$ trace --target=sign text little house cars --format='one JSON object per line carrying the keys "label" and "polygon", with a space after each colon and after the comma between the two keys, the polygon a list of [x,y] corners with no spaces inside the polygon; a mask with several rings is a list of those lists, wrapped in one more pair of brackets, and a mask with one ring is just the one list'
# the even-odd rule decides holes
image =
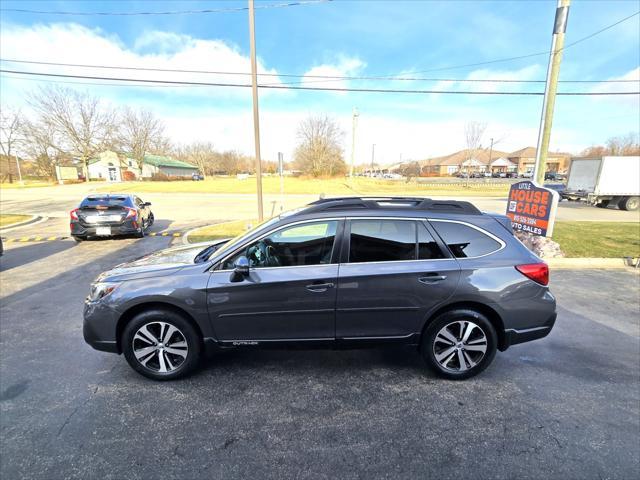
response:
{"label": "sign text little house cars", "polygon": [[559,197],[558,193],[550,189],[538,186],[530,181],[524,181],[513,184],[510,189],[506,214],[512,221],[512,225],[515,230],[526,232],[541,236],[552,236],[555,217]]}

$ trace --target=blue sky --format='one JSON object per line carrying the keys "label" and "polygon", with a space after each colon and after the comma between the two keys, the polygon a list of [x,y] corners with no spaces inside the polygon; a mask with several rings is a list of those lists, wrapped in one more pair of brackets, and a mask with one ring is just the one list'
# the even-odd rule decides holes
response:
{"label": "blue sky", "polygon": [[[545,78],[547,57],[540,55],[507,62],[460,68],[447,68],[549,50],[556,1],[338,1],[281,8],[257,8],[256,31],[260,71],[274,74],[261,80],[273,83],[296,81],[281,74],[373,76],[411,76],[446,79],[490,78],[536,80]],[[356,105],[360,112],[356,146],[356,161],[368,161],[373,142],[380,162],[444,154],[464,147],[463,124],[471,120],[487,123],[485,145],[491,137],[501,140],[495,148],[509,151],[536,143],[542,97],[423,94],[379,94],[260,90],[263,151],[266,158],[274,158],[278,150],[290,157],[294,149],[296,124],[308,114],[328,114],[343,126],[345,154],[351,150],[351,110]],[[246,72],[249,67],[248,23],[246,11],[190,15],[126,16],[67,16],[3,11],[2,15],[0,53],[2,58],[72,63]],[[91,92],[113,105],[142,105],[155,111],[167,123],[167,131],[177,144],[200,139],[250,154],[253,150],[250,89],[195,87],[148,88],[64,84]],[[551,148],[574,151],[605,141],[608,137],[639,130],[640,98],[636,96],[617,97],[558,97]],[[592,38],[565,50],[560,80],[638,79],[640,59],[640,15]],[[218,9],[246,6],[245,1],[2,1],[3,8],[84,12],[126,12]],[[565,42],[573,42],[640,10],[639,1],[573,1]],[[333,86],[459,90],[541,91],[541,84],[465,84],[431,81],[319,81],[306,78],[309,86]],[[6,63],[1,64],[5,69],[124,77],[247,82],[247,77],[103,70]],[[3,105],[25,106],[25,95],[41,82],[3,76],[0,93]],[[560,91],[640,90],[639,82],[622,84],[561,84]],[[256,1],[257,7],[281,3],[277,0]]]}

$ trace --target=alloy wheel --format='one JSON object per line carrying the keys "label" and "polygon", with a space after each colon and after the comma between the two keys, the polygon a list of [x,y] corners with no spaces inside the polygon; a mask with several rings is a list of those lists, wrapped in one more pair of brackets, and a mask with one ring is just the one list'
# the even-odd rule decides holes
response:
{"label": "alloy wheel", "polygon": [[171,324],[166,322],[157,321],[148,323],[137,330],[133,338],[132,345],[134,356],[141,365],[150,370],[157,373],[167,373],[175,371],[183,364],[187,357],[188,353],[188,345],[185,336],[178,328]]}
{"label": "alloy wheel", "polygon": [[464,372],[474,367],[480,363],[484,357],[488,346],[486,334],[479,325],[469,321],[457,321],[448,324],[441,329],[435,337],[433,347],[434,358],[442,368],[449,371],[458,372]]}

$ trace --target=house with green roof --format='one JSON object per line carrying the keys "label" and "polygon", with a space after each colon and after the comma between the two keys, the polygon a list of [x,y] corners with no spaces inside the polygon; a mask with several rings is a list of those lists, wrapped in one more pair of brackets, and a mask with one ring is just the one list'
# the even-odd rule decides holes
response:
{"label": "house with green roof", "polygon": [[191,178],[194,173],[198,173],[198,167],[188,163],[165,156],[153,155],[145,155],[142,171],[138,168],[137,162],[133,159],[121,154],[111,151],[105,151],[89,161],[88,173],[91,180],[98,180],[102,179],[111,182],[121,182],[125,177],[124,172],[128,171],[133,173],[136,178],[150,178],[157,174],[162,174],[173,177],[178,177]]}

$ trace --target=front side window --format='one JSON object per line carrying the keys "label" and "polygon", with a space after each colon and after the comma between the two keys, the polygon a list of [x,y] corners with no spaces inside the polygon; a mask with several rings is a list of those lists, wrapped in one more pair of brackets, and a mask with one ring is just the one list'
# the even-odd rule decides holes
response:
{"label": "front side window", "polygon": [[223,269],[232,269],[237,259],[241,256],[246,256],[252,268],[302,266],[330,264],[336,233],[338,221],[333,221],[316,222],[286,227],[252,243],[230,258],[223,264]]}
{"label": "front side window", "polygon": [[458,223],[438,221],[432,221],[432,225],[456,258],[476,257],[486,255],[501,249],[501,244],[497,241],[486,234],[470,226],[464,224]]}
{"label": "front side window", "polygon": [[373,220],[351,220],[349,263],[412,260],[416,260],[416,225],[415,221],[371,219]]}

